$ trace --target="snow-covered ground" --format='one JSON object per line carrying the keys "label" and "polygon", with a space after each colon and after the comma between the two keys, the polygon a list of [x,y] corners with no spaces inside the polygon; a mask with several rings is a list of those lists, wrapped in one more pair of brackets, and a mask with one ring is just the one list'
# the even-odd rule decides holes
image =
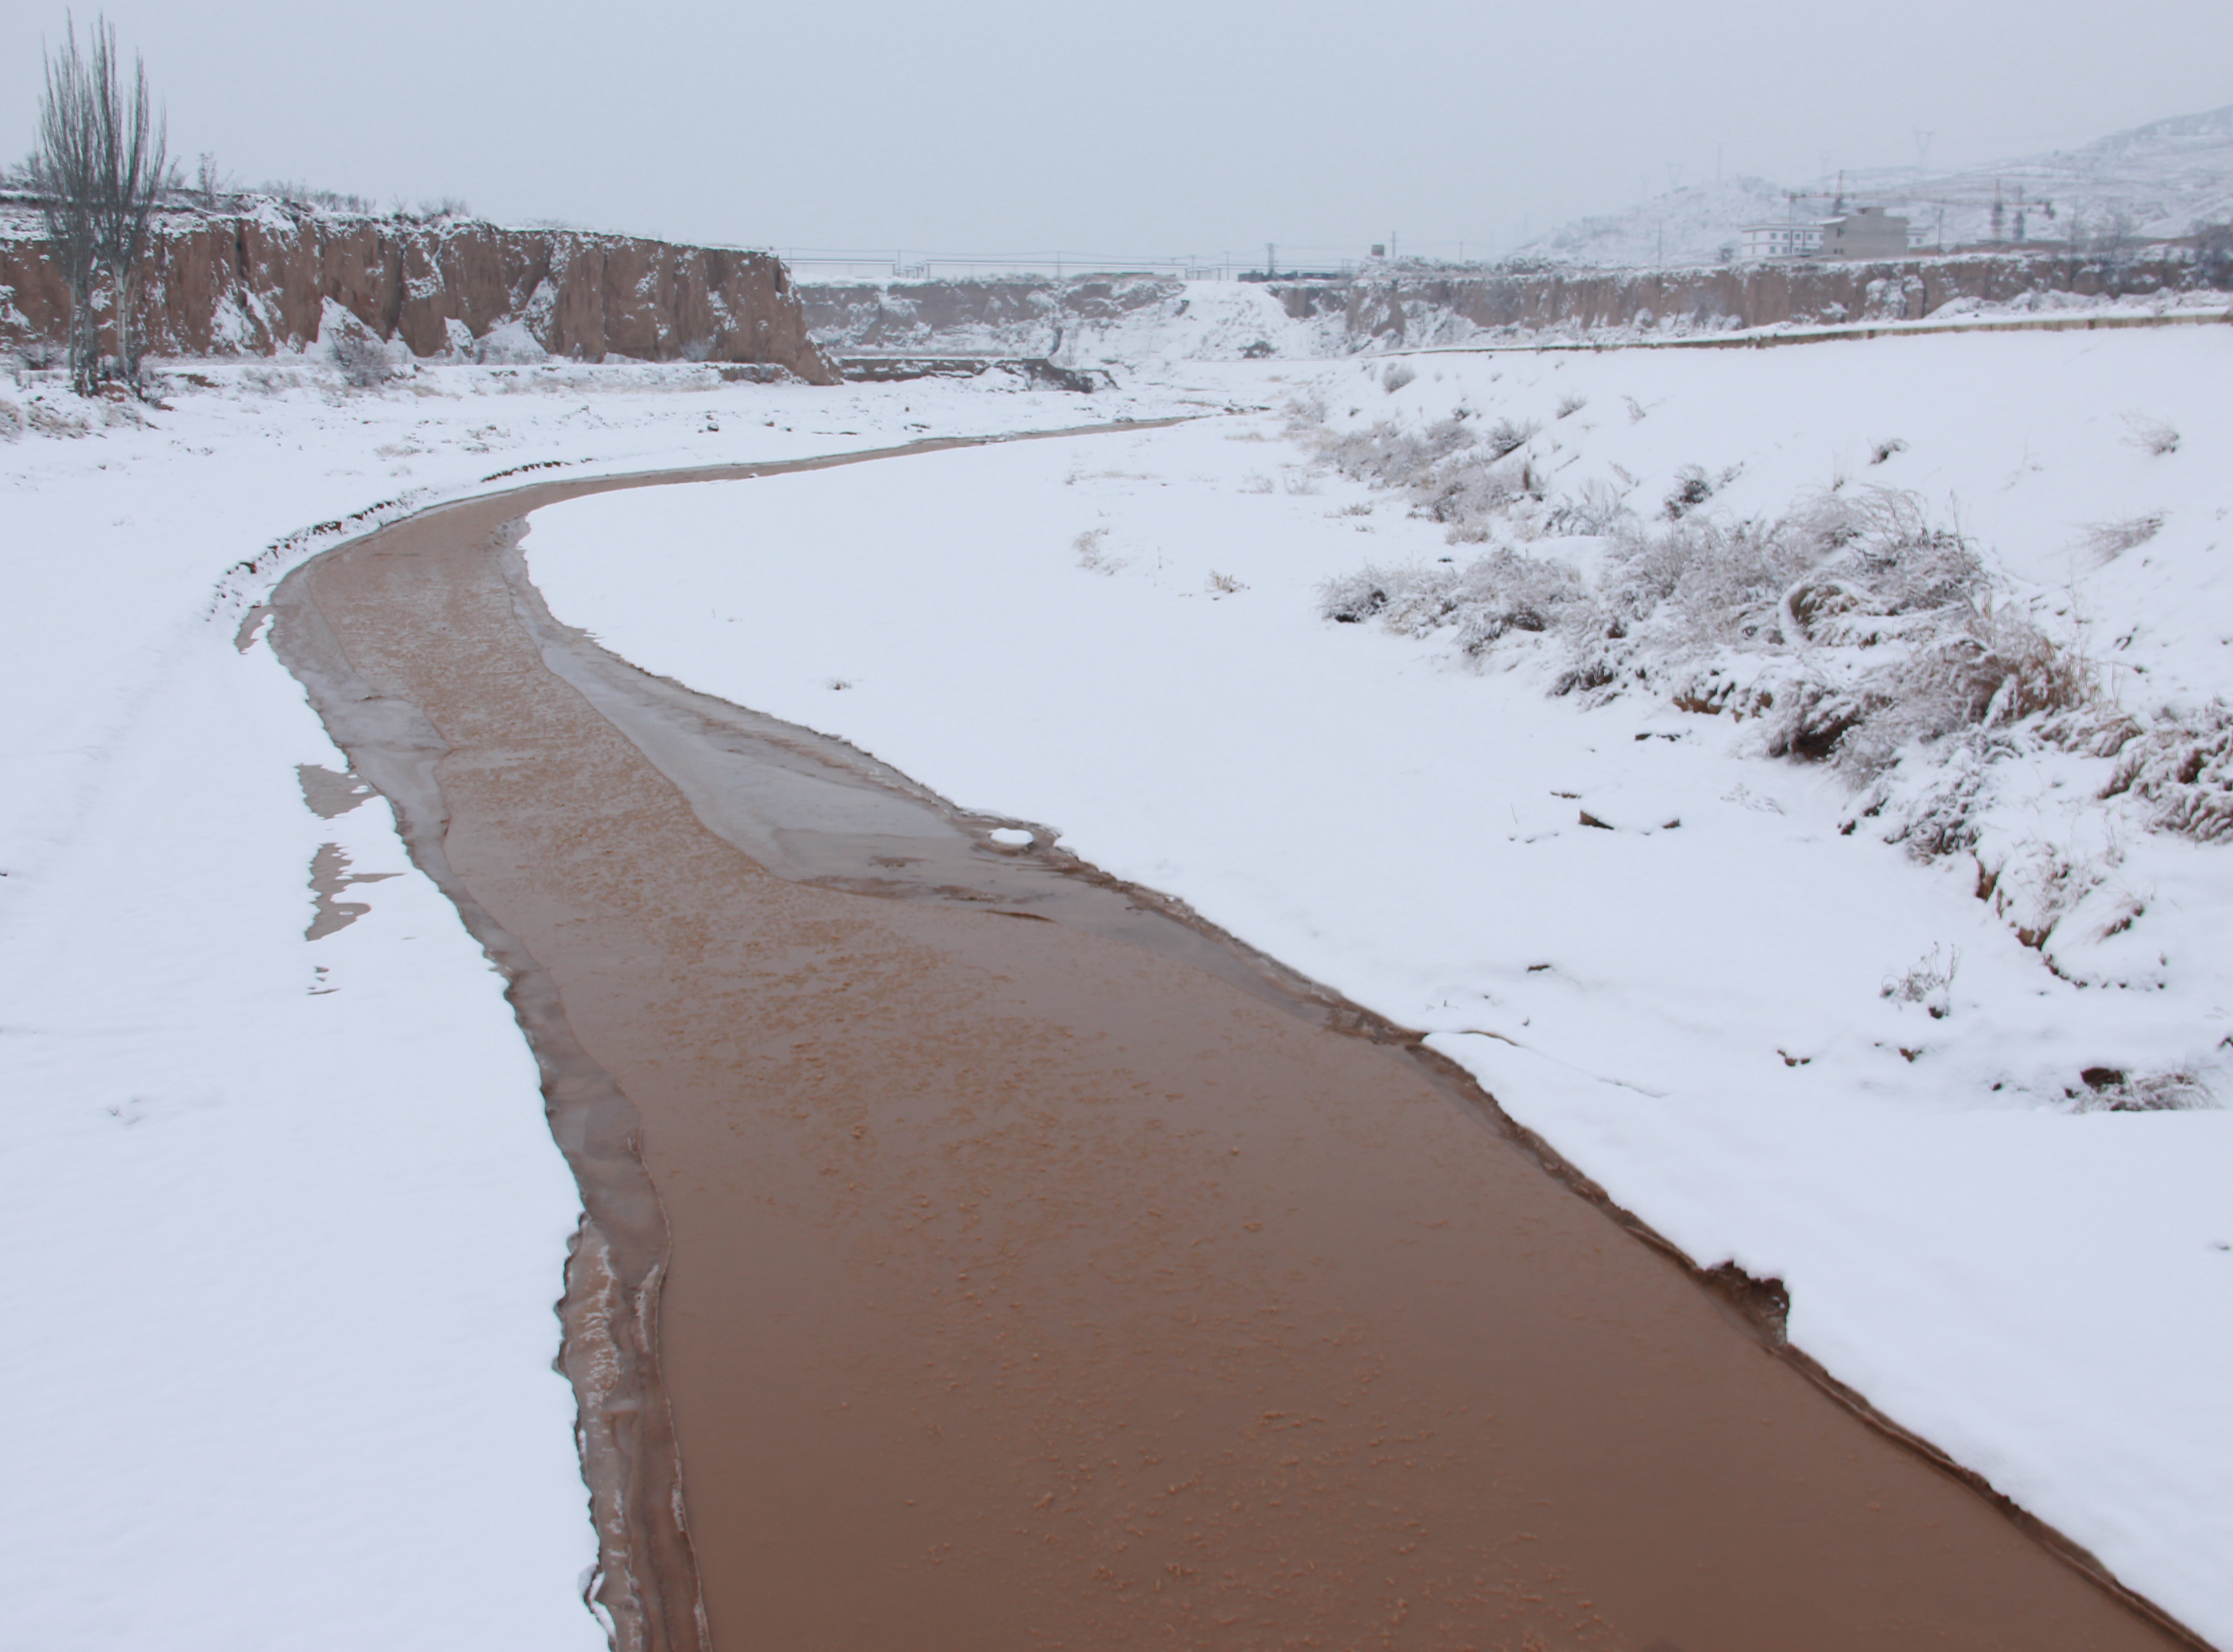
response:
{"label": "snow-covered ground", "polygon": [[[342,765],[268,647],[234,648],[235,626],[276,578],[374,506],[373,519],[551,460],[588,473],[840,452],[909,439],[1256,406],[1174,429],[930,455],[808,475],[616,494],[544,512],[527,549],[555,608],[654,670],[856,741],[966,804],[1030,820],[1440,1042],[1529,1123],[1695,1256],[1787,1280],[1799,1344],[2222,1644],[2231,1642],[2233,1153],[2226,1098],[2228,847],[2160,829],[2180,785],[2207,787],[2232,621],[2228,328],[1883,340],[1773,350],[1442,354],[1371,362],[1207,362],[1254,319],[1248,291],[1181,334],[1140,330],[1123,393],[1088,398],[967,381],[843,387],[726,385],[707,367],[428,367],[371,394],[306,361],[180,366],[163,411],[107,420],[44,385],[0,385],[0,547],[12,585],[0,667],[18,715],[0,728],[0,1050],[9,1115],[0,1199],[25,1345],[5,1390],[32,1426],[4,1507],[11,1618],[43,1645],[295,1646],[595,1646],[576,1588],[592,1555],[550,1311],[576,1207],[495,976],[401,853],[380,808],[306,809],[296,765]],[[1817,673],[1847,689],[1929,640],[1892,623],[1784,647],[1663,609],[1622,655],[1644,678],[1554,696],[1580,632],[1563,621],[1462,651],[1516,559],[1607,598],[1696,474],[1711,487],[1687,523],[1803,517],[1881,483],[1967,534],[1983,558],[1973,588],[2079,664],[2097,729],[2132,715],[2126,752],[2165,759],[2105,801],[2120,764],[2010,708],[1865,772],[1764,756],[1777,720],[1683,710]],[[1333,624],[1320,589],[1372,565],[1456,595],[1445,622]],[[368,909],[312,941],[314,867],[361,881],[332,897]],[[1924,862],[1911,851],[1936,798],[1975,840]],[[1503,420],[1539,428],[1496,465],[1475,464]],[[209,1585],[257,1557],[256,1609]],[[1468,489],[1440,524],[1411,514],[1453,481]]]}
{"label": "snow-covered ground", "polygon": [[[1122,415],[1139,400],[905,386],[872,393],[729,384],[707,367],[426,367],[377,393],[347,393],[329,364],[292,361],[173,364],[160,410],[90,410],[44,380],[0,380],[0,689],[13,713],[0,724],[0,1226],[17,1350],[0,1389],[20,1427],[0,1511],[0,1578],[13,1642],[62,1649],[595,1649],[605,1638],[577,1593],[595,1555],[552,1311],[578,1206],[497,977],[433,887],[411,873],[385,811],[329,777],[346,764],[267,646],[235,647],[238,622],[279,576],[349,525],[482,486],[492,473],[556,460],[587,472],[777,457]],[[334,907],[315,940],[319,874]]]}
{"label": "snow-covered ground", "polygon": [[[1438,1041],[1525,1122],[1693,1255],[1787,1282],[1793,1340],[1879,1406],[2097,1552],[2124,1578],[2221,1643],[2233,1642],[2233,1118],[2223,1046],[2233,1030],[2233,848],[2170,829],[2224,789],[2222,694],[2233,642],[2233,419],[2217,389],[2233,367],[2233,329],[1821,342],[1784,350],[1450,354],[1371,363],[1167,365],[1169,379],[1275,411],[1112,437],[956,452],[843,471],[584,498],[541,513],[526,549],[553,608],[654,671],[852,740],[967,806],[1052,827],[1082,856],[1188,901],[1215,922]],[[1817,597],[1711,608],[1680,577],[1617,635],[1618,672],[1559,695],[1592,633],[1563,621],[1475,628],[1513,568],[1609,607],[1677,534],[1831,520],[1852,500],[1898,504],[1963,572],[1937,607],[1868,586],[1865,537],[1809,538]],[[1980,637],[2047,661],[2060,701],[2004,695],[1946,725],[1892,717],[1870,685],[1917,689],[1930,661],[1979,660]],[[1767,754],[1807,685],[1854,693],[1884,718],[1869,761],[1800,762]],[[1343,626],[1322,617],[1323,588],[1372,565],[1454,599]],[[1497,464],[1478,463],[1499,420],[1537,428]],[[1407,440],[1444,458],[1356,479]],[[1428,521],[1444,483],[1472,490]]]}

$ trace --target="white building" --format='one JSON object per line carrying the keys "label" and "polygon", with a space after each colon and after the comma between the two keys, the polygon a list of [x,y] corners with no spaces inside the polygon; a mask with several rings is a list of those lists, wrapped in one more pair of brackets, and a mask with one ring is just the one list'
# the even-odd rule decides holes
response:
{"label": "white building", "polygon": [[1741,256],[1748,260],[1809,257],[1820,251],[1822,242],[1822,229],[1820,224],[1805,222],[1747,225],[1742,230]]}
{"label": "white building", "polygon": [[1910,250],[1910,223],[1906,218],[1887,214],[1882,206],[1860,206],[1823,221],[1747,225],[1742,231],[1742,255],[1746,259],[1900,257]]}

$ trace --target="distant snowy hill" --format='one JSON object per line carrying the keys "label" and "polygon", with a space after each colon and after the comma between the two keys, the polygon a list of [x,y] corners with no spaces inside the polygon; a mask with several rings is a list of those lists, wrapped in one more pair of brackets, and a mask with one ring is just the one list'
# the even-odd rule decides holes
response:
{"label": "distant snowy hill", "polygon": [[[2188,234],[2197,223],[2233,219],[2233,104],[2214,111],[2166,119],[2109,135],[2081,147],[1952,171],[1899,167],[1846,172],[1843,190],[1848,204],[1881,205],[1906,214],[1930,247],[1973,244],[1995,237],[1994,205],[2000,200],[2000,238],[2098,244],[2105,237],[2162,238]],[[1679,188],[1616,214],[1578,218],[1519,250],[1520,255],[1596,265],[1643,266],[1716,261],[1746,224],[1826,217],[1838,196],[1839,179],[1834,175],[1790,187],[1752,176]]]}

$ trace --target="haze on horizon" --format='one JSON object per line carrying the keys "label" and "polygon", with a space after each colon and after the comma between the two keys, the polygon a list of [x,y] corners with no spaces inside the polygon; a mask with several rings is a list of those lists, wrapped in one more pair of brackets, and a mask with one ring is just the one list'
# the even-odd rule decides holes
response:
{"label": "haze on horizon", "polygon": [[[203,151],[243,185],[287,178],[388,203],[460,196],[482,215],[783,249],[1233,257],[1353,257],[1393,233],[1405,253],[1491,253],[1579,215],[1617,211],[1676,184],[1749,172],[1793,183],[1838,168],[1912,165],[1958,166],[2079,145],[2121,128],[2233,102],[2233,9],[2220,0],[2131,0],[2106,29],[2092,8],[1893,0],[1863,13],[1729,0],[1678,9],[1633,0],[1585,0],[1563,7],[1394,0],[1370,10],[1312,0],[1140,0],[1119,11],[987,0],[784,8],[660,0],[623,10],[569,0],[395,0],[375,14],[252,0],[106,0],[126,54],[142,54],[187,172]],[[0,0],[0,155],[30,147],[42,43],[62,37],[62,4]]]}

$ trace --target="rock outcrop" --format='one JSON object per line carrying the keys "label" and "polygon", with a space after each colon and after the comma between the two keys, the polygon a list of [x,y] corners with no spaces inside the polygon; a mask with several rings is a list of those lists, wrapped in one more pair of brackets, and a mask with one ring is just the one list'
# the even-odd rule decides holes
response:
{"label": "rock outcrop", "polygon": [[[419,356],[532,352],[594,362],[611,357],[766,364],[820,384],[835,379],[810,338],[789,271],[773,254],[699,247],[570,230],[517,230],[468,221],[427,224],[266,208],[237,214],[167,213],[159,221],[140,287],[138,322],[150,354],[257,354],[303,348],[319,339],[330,301],[383,340],[400,340]],[[55,345],[64,337],[68,293],[41,237],[23,234],[0,238],[0,347]]]}

